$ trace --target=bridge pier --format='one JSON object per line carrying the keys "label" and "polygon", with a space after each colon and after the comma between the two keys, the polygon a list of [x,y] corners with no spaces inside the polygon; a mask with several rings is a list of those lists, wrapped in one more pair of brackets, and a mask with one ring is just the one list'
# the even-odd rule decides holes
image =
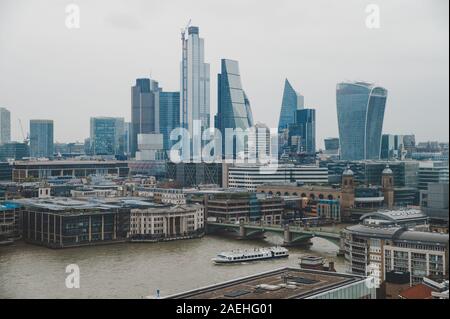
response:
{"label": "bridge pier", "polygon": [[283,246],[290,246],[292,243],[292,235],[289,228],[289,225],[285,225],[284,230],[284,241]]}

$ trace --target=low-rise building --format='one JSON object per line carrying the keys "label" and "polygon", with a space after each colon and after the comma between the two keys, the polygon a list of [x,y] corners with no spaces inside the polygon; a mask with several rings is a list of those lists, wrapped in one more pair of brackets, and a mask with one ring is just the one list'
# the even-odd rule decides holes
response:
{"label": "low-rise building", "polygon": [[8,202],[4,202],[0,204],[0,239],[16,238],[20,236],[20,216],[21,218],[20,212],[22,208],[20,205],[14,203]]}
{"label": "low-rise building", "polygon": [[409,230],[404,227],[396,226],[379,226],[362,224],[347,227],[343,232],[343,249],[345,253],[345,260],[348,273],[363,275],[371,275],[375,277],[375,281],[378,287],[384,281],[388,272],[393,271],[408,272],[410,276],[410,285],[418,283],[426,276],[434,276],[440,278],[448,277],[448,264],[449,236],[443,234]]}
{"label": "low-rise building", "polygon": [[45,180],[57,177],[62,177],[79,178],[94,175],[100,176],[109,175],[121,177],[126,177],[129,173],[128,163],[121,161],[94,161],[74,160],[70,161],[66,160],[54,161],[20,161],[14,162],[12,172],[12,180],[16,182],[22,182],[32,180]]}
{"label": "low-rise building", "polygon": [[257,187],[261,185],[275,183],[280,184],[292,183],[294,182],[308,184],[328,184],[328,169],[312,165],[307,165],[299,166],[288,164],[280,164],[275,167],[259,165],[242,165],[236,165],[227,167],[226,182],[224,182],[224,187],[237,188],[245,188],[251,191],[256,191]]}
{"label": "low-rise building", "polygon": [[69,198],[35,198],[31,199],[21,199],[13,201],[23,206],[22,217],[22,226],[23,238],[28,242],[53,248],[62,248],[80,246],[102,244],[126,240],[127,233],[129,228],[129,218],[130,214],[129,207],[132,204],[126,201],[120,202],[95,201],[91,200],[77,200]]}
{"label": "low-rise building", "polygon": [[164,240],[203,236],[205,228],[205,220],[204,207],[199,204],[190,204],[188,205],[165,206],[159,205],[154,207],[140,208],[135,208],[131,209],[130,226],[129,236],[132,241],[160,240]]}
{"label": "low-rise building", "polygon": [[284,210],[284,204],[282,198],[274,197],[259,196],[253,193],[242,192],[238,193],[231,192],[229,193],[220,193],[207,200],[205,204],[208,218],[209,219],[219,222],[226,222],[233,223],[242,221],[243,222],[261,222],[265,224],[281,224]]}
{"label": "low-rise building", "polygon": [[229,281],[169,296],[165,299],[225,299],[229,300],[252,299],[376,299],[376,290],[373,282],[373,278],[367,278],[362,276],[315,270],[294,268],[283,268],[274,270]]}

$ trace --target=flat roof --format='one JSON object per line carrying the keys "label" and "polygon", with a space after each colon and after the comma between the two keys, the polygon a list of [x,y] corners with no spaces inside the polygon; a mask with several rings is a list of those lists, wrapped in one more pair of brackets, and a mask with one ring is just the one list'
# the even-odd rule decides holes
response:
{"label": "flat roof", "polygon": [[177,294],[166,297],[166,299],[305,299],[324,292],[366,280],[366,278],[361,276],[331,272],[286,267],[246,277],[240,278],[222,283]]}
{"label": "flat roof", "polygon": [[128,162],[124,161],[104,160],[106,161],[84,160],[45,160],[41,161],[37,160],[35,161],[16,161],[15,160],[14,165],[46,165],[44,166],[53,165],[94,165],[100,164],[98,165],[105,164],[128,164]]}

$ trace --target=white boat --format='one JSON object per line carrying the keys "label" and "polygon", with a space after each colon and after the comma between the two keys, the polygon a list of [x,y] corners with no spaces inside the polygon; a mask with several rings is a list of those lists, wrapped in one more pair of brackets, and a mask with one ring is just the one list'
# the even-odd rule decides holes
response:
{"label": "white boat", "polygon": [[229,263],[236,263],[248,261],[260,260],[280,258],[288,257],[289,254],[287,249],[283,247],[271,247],[269,248],[258,248],[247,250],[236,250],[225,252],[220,253],[216,257],[212,259],[213,262],[218,264]]}

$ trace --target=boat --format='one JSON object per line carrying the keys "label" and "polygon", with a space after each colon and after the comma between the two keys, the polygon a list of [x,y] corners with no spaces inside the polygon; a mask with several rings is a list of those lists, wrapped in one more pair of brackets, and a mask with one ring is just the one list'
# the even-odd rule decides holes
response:
{"label": "boat", "polygon": [[247,250],[235,250],[226,252],[222,252],[212,259],[213,262],[217,264],[236,263],[259,260],[263,260],[281,258],[288,257],[289,253],[287,249],[283,247],[270,247],[268,248],[258,248]]}

